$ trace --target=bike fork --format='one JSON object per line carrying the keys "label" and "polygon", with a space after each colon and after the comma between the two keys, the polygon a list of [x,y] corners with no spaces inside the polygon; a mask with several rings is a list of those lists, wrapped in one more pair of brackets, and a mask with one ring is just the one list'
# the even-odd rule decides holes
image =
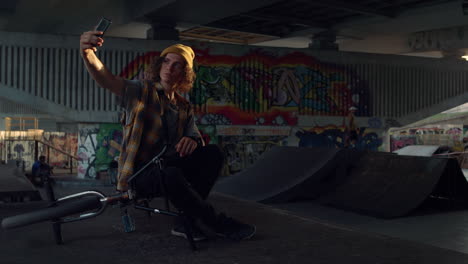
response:
{"label": "bike fork", "polygon": [[[60,219],[56,218],[52,220],[52,227],[56,244],[59,245],[63,244],[63,239],[61,230],[61,226]],[[56,200],[54,192],[50,178],[49,178],[47,174],[45,177],[44,184],[48,201],[54,204],[51,206],[56,206],[55,201],[56,203]]]}

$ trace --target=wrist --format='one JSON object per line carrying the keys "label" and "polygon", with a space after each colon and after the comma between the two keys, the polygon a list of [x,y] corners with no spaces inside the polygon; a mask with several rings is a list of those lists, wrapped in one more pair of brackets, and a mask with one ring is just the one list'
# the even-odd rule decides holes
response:
{"label": "wrist", "polygon": [[202,141],[200,137],[191,136],[187,136],[196,142],[197,144],[197,146],[202,146]]}
{"label": "wrist", "polygon": [[91,49],[81,49],[81,52],[80,53],[83,58],[87,58],[90,55],[94,54],[94,51]]}

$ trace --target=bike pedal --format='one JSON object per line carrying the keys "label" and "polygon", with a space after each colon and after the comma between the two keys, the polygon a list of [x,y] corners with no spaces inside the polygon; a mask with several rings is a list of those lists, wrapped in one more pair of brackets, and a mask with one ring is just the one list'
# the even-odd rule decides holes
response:
{"label": "bike pedal", "polygon": [[127,233],[135,231],[135,224],[133,219],[130,215],[126,214],[123,214],[125,215],[122,215],[122,222],[124,229],[125,232]]}

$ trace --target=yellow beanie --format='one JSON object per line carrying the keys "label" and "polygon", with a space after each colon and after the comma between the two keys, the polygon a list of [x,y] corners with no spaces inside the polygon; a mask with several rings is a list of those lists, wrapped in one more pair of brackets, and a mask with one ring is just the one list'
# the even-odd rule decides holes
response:
{"label": "yellow beanie", "polygon": [[173,53],[181,55],[185,60],[190,68],[193,68],[193,61],[195,57],[195,54],[191,47],[181,44],[175,44],[168,47],[162,51],[160,56],[162,57],[164,56],[168,53]]}

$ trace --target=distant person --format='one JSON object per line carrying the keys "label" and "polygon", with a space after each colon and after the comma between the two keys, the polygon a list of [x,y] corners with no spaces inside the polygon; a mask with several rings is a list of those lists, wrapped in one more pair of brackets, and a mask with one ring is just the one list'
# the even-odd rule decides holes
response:
{"label": "distant person", "polygon": [[358,109],[354,106],[353,106],[349,108],[348,117],[348,124],[345,128],[345,142],[344,147],[347,148],[355,148],[356,144],[359,139],[358,132],[359,128],[357,128],[355,121],[355,114]]}
{"label": "distant person", "polygon": [[46,157],[42,155],[41,155],[37,161],[33,164],[32,169],[32,180],[35,185],[37,185],[42,186],[44,182],[44,177],[49,175],[52,174],[52,168],[46,162]]}
{"label": "distant person", "polygon": [[32,173],[33,177],[37,177],[35,176],[39,175],[39,171],[41,164],[44,164],[46,159],[46,157],[44,156],[40,156],[38,160],[35,161],[32,167]]}

